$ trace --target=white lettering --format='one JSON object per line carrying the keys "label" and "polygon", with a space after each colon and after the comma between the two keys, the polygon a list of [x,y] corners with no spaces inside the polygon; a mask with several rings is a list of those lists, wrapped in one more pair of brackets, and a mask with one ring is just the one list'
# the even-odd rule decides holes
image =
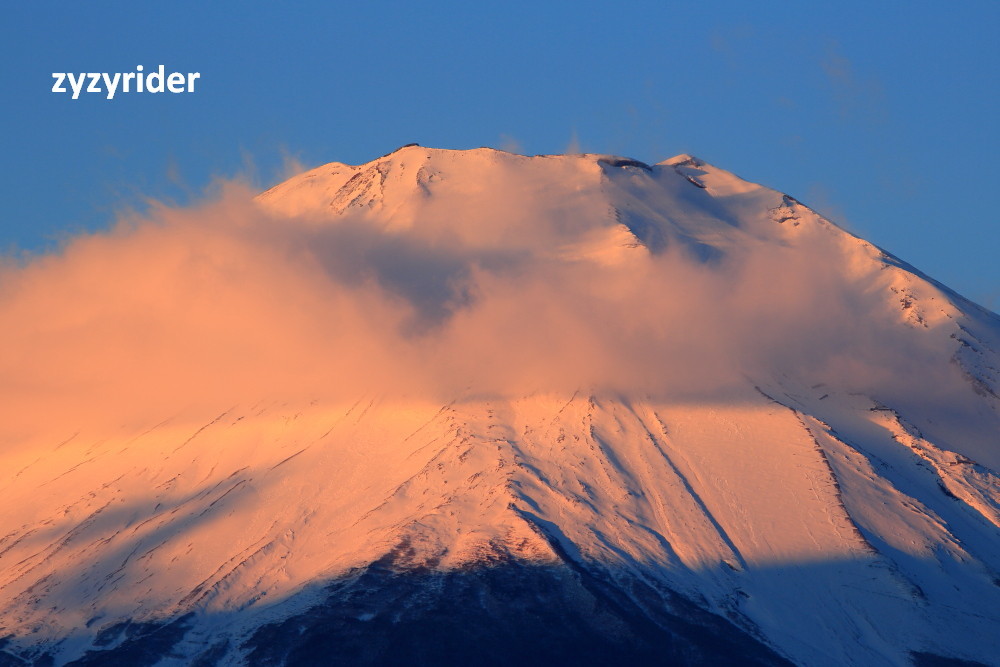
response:
{"label": "white lettering", "polygon": [[106,99],[111,100],[122,93],[137,92],[159,93],[168,91],[172,93],[194,92],[195,81],[201,77],[200,72],[167,72],[162,64],[155,69],[145,74],[143,65],[137,65],[135,71],[110,73],[90,73],[57,72],[51,73],[54,81],[51,89],[53,93],[70,93],[73,100],[79,99],[82,93],[105,93]]}
{"label": "white lettering", "polygon": [[164,66],[160,64],[158,70],[149,73],[146,78],[146,84],[147,92],[152,93],[161,93],[164,89]]}
{"label": "white lettering", "polygon": [[86,75],[82,72],[77,80],[73,73],[67,73],[67,77],[73,92],[72,99],[78,99],[84,83],[86,79]]}
{"label": "white lettering", "polygon": [[121,73],[115,73],[113,79],[109,75],[108,73],[103,73],[102,75],[107,91],[107,99],[113,99],[121,78]]}
{"label": "white lettering", "polygon": [[170,74],[167,80],[167,87],[171,93],[179,93],[184,92],[185,76],[179,72],[175,72]]}

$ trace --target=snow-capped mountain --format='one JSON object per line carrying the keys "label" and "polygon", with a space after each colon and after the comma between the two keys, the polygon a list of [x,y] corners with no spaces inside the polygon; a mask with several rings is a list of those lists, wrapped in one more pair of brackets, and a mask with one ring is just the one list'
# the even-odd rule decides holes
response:
{"label": "snow-capped mountain", "polygon": [[606,155],[521,156],[488,149],[452,152],[413,145],[361,166],[328,164],[294,177],[246,203],[223,202],[206,213],[137,224],[9,272],[4,278],[2,396],[8,397],[0,462],[0,664],[296,665],[301,664],[745,664],[878,665],[998,664],[1000,636],[1000,319],[793,199],[684,154],[656,165]]}

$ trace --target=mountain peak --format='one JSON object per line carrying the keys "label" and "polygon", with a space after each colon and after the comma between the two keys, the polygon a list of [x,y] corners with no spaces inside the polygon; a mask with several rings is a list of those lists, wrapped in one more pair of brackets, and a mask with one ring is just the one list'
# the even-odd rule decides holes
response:
{"label": "mountain peak", "polygon": [[688,165],[696,167],[704,166],[705,163],[693,156],[685,153],[683,153],[662,161],[658,165],[669,166],[677,166]]}
{"label": "mountain peak", "polygon": [[[670,191],[679,175],[692,184],[718,195],[725,195],[760,187],[713,168],[707,173],[698,169],[707,165],[691,156],[678,156],[653,167],[636,159],[618,155],[594,153],[526,156],[486,147],[463,150],[441,149],[409,144],[368,163],[356,166],[332,163],[310,170],[272,188],[257,198],[265,207],[284,215],[305,215],[327,217],[389,209],[397,212],[397,217],[413,214],[413,209],[429,205],[432,200],[448,197],[448,205],[455,205],[455,197],[466,199],[484,194],[487,188],[511,207],[524,208],[517,203],[530,201],[542,207],[560,207],[560,198],[578,199],[587,195],[597,210],[617,207],[609,197],[630,179],[629,170],[638,170],[645,178],[640,187],[659,196],[675,197]],[[657,206],[669,206],[665,200]]]}
{"label": "mountain peak", "polygon": [[1000,323],[876,247],[836,227],[793,198],[683,154],[652,166],[627,157],[593,154],[526,157],[487,148],[457,151],[409,145],[363,165],[325,164],[281,183],[255,199],[136,224],[126,232],[90,238],[0,289],[0,405],[6,406],[0,452],[0,664],[464,664],[490,656],[521,664],[881,664],[990,662],[1000,653],[1000,369]]}

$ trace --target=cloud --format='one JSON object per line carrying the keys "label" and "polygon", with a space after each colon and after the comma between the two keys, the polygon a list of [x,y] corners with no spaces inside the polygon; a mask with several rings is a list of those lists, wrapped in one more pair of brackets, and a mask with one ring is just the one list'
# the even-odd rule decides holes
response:
{"label": "cloud", "polygon": [[280,147],[280,153],[282,160],[282,167],[280,173],[283,178],[287,179],[297,175],[307,170],[308,168],[298,154],[294,153],[285,146]]}
{"label": "cloud", "polygon": [[524,148],[521,142],[513,136],[506,134],[501,134],[499,148],[504,151],[517,154],[524,154]]}
{"label": "cloud", "polygon": [[563,152],[564,155],[577,155],[582,153],[579,137],[575,127],[572,131],[569,141]]}
{"label": "cloud", "polygon": [[722,56],[729,67],[734,70],[744,69],[744,62],[740,56],[742,52],[753,46],[757,31],[751,24],[740,24],[717,29],[711,32],[708,42],[711,49]]}
{"label": "cloud", "polygon": [[874,76],[863,78],[856,73],[854,63],[842,52],[839,44],[835,41],[829,41],[826,55],[820,64],[825,75],[840,116],[844,120],[855,119],[871,125],[879,125],[885,122],[887,115],[884,87],[881,82]]}
{"label": "cloud", "polygon": [[449,233],[431,223],[388,231],[366,218],[349,216],[327,223],[271,216],[253,201],[250,188],[230,182],[212,199],[191,207],[156,207],[148,216],[124,218],[110,231],[76,237],[59,252],[23,263],[8,260],[0,271],[0,399],[4,412],[0,435],[10,442],[51,425],[72,429],[151,423],[187,410],[220,409],[261,399],[351,401],[367,393],[448,400],[465,395],[513,395],[582,389],[693,398],[716,395],[753,377],[781,375],[838,381],[846,389],[905,384],[946,358],[899,322],[868,274],[852,275],[849,248],[831,247],[828,237],[804,235],[796,248],[774,243],[704,262],[676,243],[655,254],[633,247],[622,261],[596,261],[578,253],[581,242],[607,230],[580,228],[526,205],[506,236],[496,232],[490,206],[455,210]]}

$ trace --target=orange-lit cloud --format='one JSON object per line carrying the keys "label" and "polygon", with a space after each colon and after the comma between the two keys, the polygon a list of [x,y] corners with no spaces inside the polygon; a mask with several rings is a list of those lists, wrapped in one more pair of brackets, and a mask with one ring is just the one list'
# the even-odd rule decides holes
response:
{"label": "orange-lit cloud", "polygon": [[490,227],[489,206],[455,212],[472,218],[453,223],[448,233],[430,223],[390,232],[366,220],[347,216],[323,223],[284,218],[265,213],[245,186],[230,183],[215,199],[187,208],[158,207],[147,216],[124,219],[111,231],[77,237],[58,252],[23,264],[7,263],[0,276],[0,402],[4,407],[2,431],[8,442],[51,425],[132,424],[168,417],[187,408],[220,407],[258,399],[351,400],[365,392],[450,398],[471,394],[516,394],[584,388],[692,397],[720,391],[748,376],[787,375],[839,381],[844,387],[903,386],[944,358],[887,308],[870,272],[851,272],[851,248],[837,246],[828,235],[803,236],[794,248],[772,243],[710,261],[698,260],[677,246],[656,254],[632,248],[619,261],[595,261],[564,250],[588,233],[551,217],[525,218],[501,231]]}

